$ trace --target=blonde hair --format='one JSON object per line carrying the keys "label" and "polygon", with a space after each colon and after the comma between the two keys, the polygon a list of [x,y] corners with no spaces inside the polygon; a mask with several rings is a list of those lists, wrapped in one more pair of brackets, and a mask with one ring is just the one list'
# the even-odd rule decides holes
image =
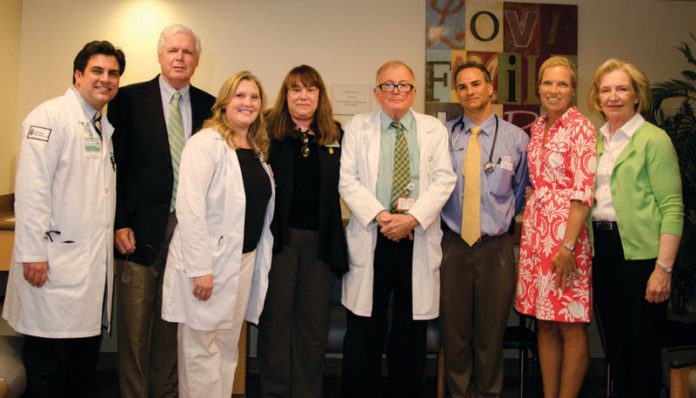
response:
{"label": "blonde hair", "polygon": [[376,76],[376,81],[378,85],[380,83],[377,79],[379,79],[379,75],[384,71],[391,68],[400,66],[405,68],[408,71],[411,76],[411,78],[415,80],[415,76],[412,70],[407,64],[402,61],[398,60],[393,60],[387,62],[380,66],[380,67],[377,71]]}
{"label": "blonde hair", "polygon": [[561,56],[553,56],[544,61],[541,66],[538,73],[538,80],[537,82],[538,86],[541,86],[542,77],[546,69],[553,67],[559,66],[563,66],[569,69],[571,77],[571,83],[573,90],[577,90],[577,67],[575,63],[569,59],[565,57]]}
{"label": "blonde hair", "polygon": [[260,100],[260,109],[257,117],[248,128],[247,137],[255,153],[265,159],[267,159],[270,142],[267,131],[264,117],[265,97],[261,84],[258,78],[248,71],[242,71],[234,74],[227,79],[223,84],[212,108],[212,116],[205,121],[202,128],[212,128],[216,129],[230,147],[235,148],[233,141],[234,135],[240,133],[233,128],[226,115],[225,111],[225,107],[233,98],[241,82],[246,80],[254,82],[257,86],[259,90]]}
{"label": "blonde hair", "polygon": [[634,110],[639,113],[645,113],[651,108],[651,97],[650,84],[648,79],[644,72],[629,62],[611,58],[606,61],[595,70],[588,95],[588,105],[595,112],[600,114],[603,119],[607,120],[606,115],[602,112],[599,97],[599,87],[600,81],[605,74],[618,70],[624,71],[629,77],[639,103],[634,104]]}

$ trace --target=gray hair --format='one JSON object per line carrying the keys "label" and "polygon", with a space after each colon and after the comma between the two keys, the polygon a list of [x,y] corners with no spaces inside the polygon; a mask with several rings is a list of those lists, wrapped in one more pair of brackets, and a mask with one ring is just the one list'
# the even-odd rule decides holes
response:
{"label": "gray hair", "polygon": [[201,44],[199,36],[195,33],[189,28],[184,25],[180,24],[173,24],[166,27],[161,31],[158,42],[158,54],[161,54],[163,49],[165,39],[174,35],[178,33],[185,33],[190,35],[195,38],[196,46],[196,55],[200,57],[201,49]]}

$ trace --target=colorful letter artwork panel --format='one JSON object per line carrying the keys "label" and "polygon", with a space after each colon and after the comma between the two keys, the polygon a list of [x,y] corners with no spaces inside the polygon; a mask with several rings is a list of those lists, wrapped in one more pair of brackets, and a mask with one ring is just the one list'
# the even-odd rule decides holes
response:
{"label": "colorful letter artwork panel", "polygon": [[493,80],[495,91],[493,100],[495,112],[506,120],[519,126],[529,133],[529,128],[542,111],[536,83],[538,69],[545,60],[554,55],[563,55],[577,63],[577,5],[571,5],[502,2],[474,0],[426,0],[426,112],[443,120],[450,120],[460,116],[462,112],[456,93],[452,72],[460,65],[469,60],[477,61],[486,66]]}

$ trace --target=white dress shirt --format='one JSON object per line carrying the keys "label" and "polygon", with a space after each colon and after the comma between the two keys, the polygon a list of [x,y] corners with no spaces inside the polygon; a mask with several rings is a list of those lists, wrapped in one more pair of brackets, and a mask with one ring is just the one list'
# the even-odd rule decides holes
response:
{"label": "white dress shirt", "polygon": [[610,183],[613,170],[617,159],[630,140],[635,131],[645,122],[644,118],[638,112],[631,119],[620,128],[615,131],[614,135],[610,139],[609,132],[610,132],[609,121],[600,128],[601,138],[604,144],[604,153],[600,156],[596,174],[595,204],[592,214],[592,219],[596,221],[616,221],[616,216],[612,200]]}

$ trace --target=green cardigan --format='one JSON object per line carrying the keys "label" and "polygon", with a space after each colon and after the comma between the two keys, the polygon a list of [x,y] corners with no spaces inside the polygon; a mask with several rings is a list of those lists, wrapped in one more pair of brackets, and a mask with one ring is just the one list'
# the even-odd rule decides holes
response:
{"label": "green cardigan", "polygon": [[[644,122],[635,132],[626,146],[617,158],[611,177],[611,194],[624,253],[625,260],[635,260],[657,258],[660,234],[669,234],[681,236],[682,232],[684,211],[682,199],[681,180],[677,156],[670,139],[662,129],[648,122]],[[597,141],[597,166],[604,151],[604,143],[600,132]]]}

